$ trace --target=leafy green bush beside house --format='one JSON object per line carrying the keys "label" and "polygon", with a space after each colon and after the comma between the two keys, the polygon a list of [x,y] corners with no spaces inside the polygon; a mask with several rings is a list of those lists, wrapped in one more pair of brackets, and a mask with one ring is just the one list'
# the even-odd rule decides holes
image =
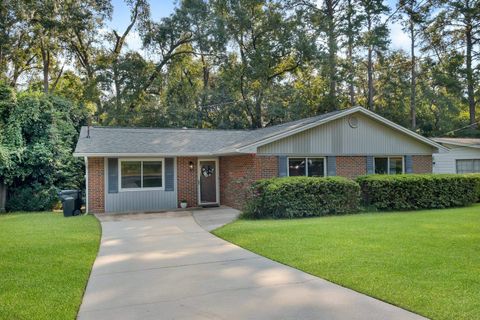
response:
{"label": "leafy green bush beside house", "polygon": [[84,123],[87,117],[86,110],[64,99],[55,96],[37,92],[23,92],[18,94],[9,87],[0,85],[0,184],[7,185],[7,210],[37,211],[51,209],[57,201],[56,192],[59,189],[83,188],[84,178],[83,160],[71,156],[78,136],[78,129]]}
{"label": "leafy green bush beside house", "polygon": [[285,177],[259,180],[252,185],[251,190],[251,196],[244,209],[244,217],[257,219],[260,218],[289,218],[330,215],[354,212],[358,210],[360,191],[359,185],[354,181],[340,177],[315,178],[311,177]]}
{"label": "leafy green bush beside house", "polygon": [[330,215],[358,212],[360,206],[382,210],[407,210],[460,207],[472,204],[480,199],[480,175],[476,174],[465,175],[449,174],[407,174],[405,175],[370,175],[360,177],[355,181],[339,177],[316,178],[304,177],[290,177],[259,180],[252,185],[250,195],[244,210],[243,217],[255,219],[266,218],[289,218]]}
{"label": "leafy green bush beside house", "polygon": [[366,207],[372,207],[382,210],[407,210],[458,207],[469,205],[476,202],[479,198],[480,179],[480,175],[437,174],[407,174],[403,175],[370,175],[356,178],[361,188],[363,203]]}

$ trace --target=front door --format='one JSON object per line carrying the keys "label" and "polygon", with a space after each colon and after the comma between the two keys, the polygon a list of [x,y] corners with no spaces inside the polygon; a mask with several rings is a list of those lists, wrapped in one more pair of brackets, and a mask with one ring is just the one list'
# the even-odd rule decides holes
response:
{"label": "front door", "polygon": [[199,160],[199,184],[200,204],[209,204],[218,203],[217,194],[217,174],[218,176],[217,167],[217,160]]}

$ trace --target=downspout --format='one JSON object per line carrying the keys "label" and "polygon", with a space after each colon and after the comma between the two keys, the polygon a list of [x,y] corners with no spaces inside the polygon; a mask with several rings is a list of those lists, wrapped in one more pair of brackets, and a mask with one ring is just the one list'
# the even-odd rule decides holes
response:
{"label": "downspout", "polygon": [[86,198],[85,204],[86,202],[86,213],[89,213],[88,201],[89,197],[88,189],[89,189],[88,171],[88,158],[86,156],[84,157],[86,172],[85,176],[86,186],[86,190],[85,194]]}

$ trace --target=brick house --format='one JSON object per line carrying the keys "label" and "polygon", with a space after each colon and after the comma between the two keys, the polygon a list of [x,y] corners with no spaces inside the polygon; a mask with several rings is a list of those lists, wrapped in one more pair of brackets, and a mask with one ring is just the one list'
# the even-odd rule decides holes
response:
{"label": "brick house", "polygon": [[264,178],[301,175],[310,176],[344,176],[350,178],[366,174],[432,173],[432,153],[447,151],[443,146],[361,107],[355,107],[314,117],[254,130],[166,129],[99,127],[82,128],[74,155],[86,159],[87,211],[96,213],[109,212],[147,212],[177,208],[182,200],[186,201],[189,207],[212,205],[225,205],[240,209],[244,203],[248,188],[254,181]]}

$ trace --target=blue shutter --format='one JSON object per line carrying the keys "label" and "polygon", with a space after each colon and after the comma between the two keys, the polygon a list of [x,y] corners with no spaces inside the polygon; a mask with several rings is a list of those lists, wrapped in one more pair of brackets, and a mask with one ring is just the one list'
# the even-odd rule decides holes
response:
{"label": "blue shutter", "polygon": [[406,155],[405,158],[405,173],[409,174],[413,173],[413,157],[410,155]]}
{"label": "blue shutter", "polygon": [[367,174],[374,174],[374,157],[372,156],[367,156],[366,163],[366,170]]}
{"label": "blue shutter", "polygon": [[174,158],[165,158],[165,191],[174,191]]}
{"label": "blue shutter", "polygon": [[279,177],[283,177],[287,176],[287,156],[279,156],[278,159],[278,175]]}
{"label": "blue shutter", "polygon": [[328,156],[326,160],[327,160],[327,176],[336,176],[336,157],[334,156]]}
{"label": "blue shutter", "polygon": [[118,159],[116,158],[108,158],[108,193],[118,193],[118,179],[119,181],[118,174]]}

